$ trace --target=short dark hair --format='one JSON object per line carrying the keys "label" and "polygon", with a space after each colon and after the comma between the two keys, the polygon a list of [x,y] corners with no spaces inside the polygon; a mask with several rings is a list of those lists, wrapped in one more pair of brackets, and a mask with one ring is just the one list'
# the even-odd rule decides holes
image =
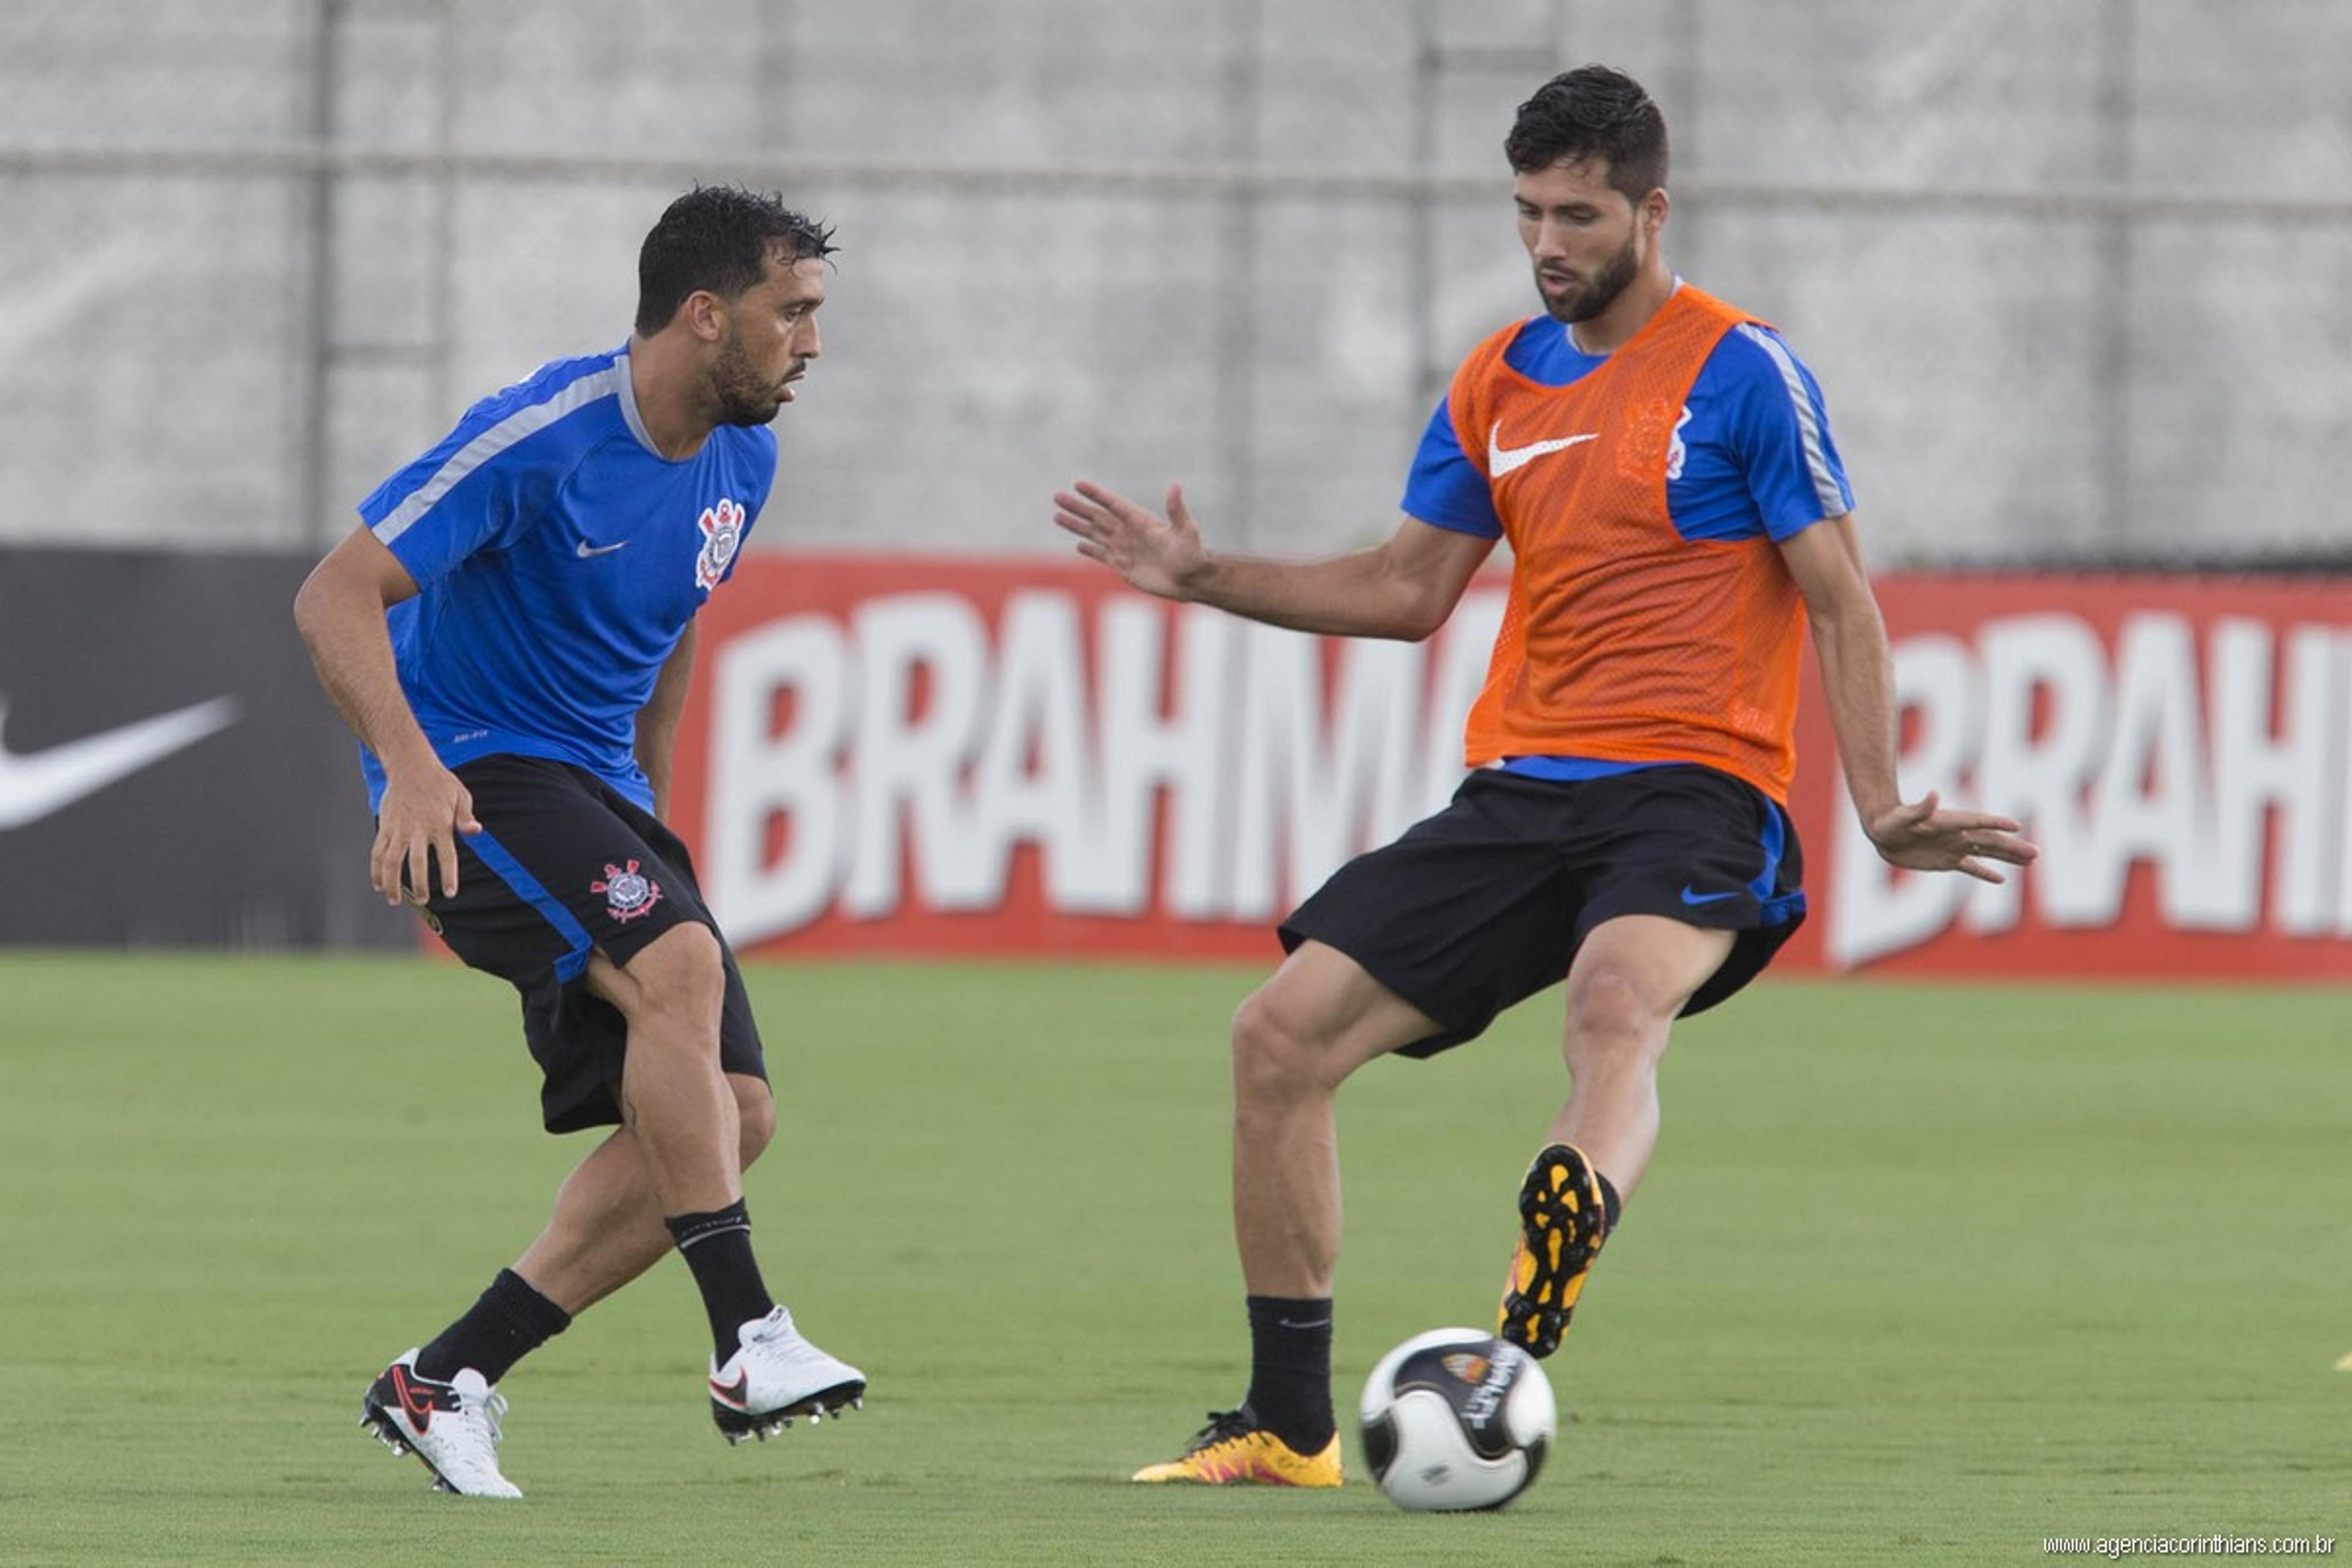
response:
{"label": "short dark hair", "polygon": [[761,280],[768,258],[781,251],[785,265],[831,257],[833,227],[783,205],[781,195],[758,193],[736,186],[698,186],[673,201],[644,240],[639,258],[640,296],[635,322],[637,332],[649,335],[664,328],[690,293],[704,289],[731,300]]}
{"label": "short dark hair", "polygon": [[1664,116],[1641,86],[1626,74],[1605,66],[1589,65],[1556,76],[1520,106],[1504,147],[1514,172],[1531,174],[1562,161],[1604,160],[1611,186],[1635,204],[1667,182],[1668,140]]}

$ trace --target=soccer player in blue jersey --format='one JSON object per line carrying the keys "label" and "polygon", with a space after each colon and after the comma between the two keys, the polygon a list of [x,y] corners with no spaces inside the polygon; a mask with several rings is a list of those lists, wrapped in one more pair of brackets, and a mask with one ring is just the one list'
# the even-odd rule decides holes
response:
{"label": "soccer player in blue jersey", "polygon": [[1851,497],[1815,381],[1766,323],[1683,282],[1665,263],[1667,130],[1656,105],[1622,72],[1590,66],[1557,77],[1523,105],[1506,142],[1519,229],[1544,310],[1494,332],[1464,361],[1420,444],[1396,533],[1378,546],[1305,563],[1209,552],[1174,486],[1163,517],[1094,484],[1057,496],[1056,522],[1134,587],[1303,631],[1419,639],[1441,626],[1499,538],[1513,546],[1510,601],[1465,740],[1469,775],[1448,808],[1342,868],[1280,926],[1286,961],[1234,1016],[1234,1216],[1253,1346],[1249,1393],[1173,1459],[1138,1471],[1137,1481],[1334,1487],[1343,1479],[1328,1380],[1340,1210],[1332,1100],[1340,1081],[1378,1056],[1427,1057],[1476,1037],[1500,1010],[1564,979],[1570,1093],[1522,1180],[1496,1333],[1539,1357],[1558,1348],[1594,1259],[1645,1170],[1659,1133],[1658,1069],[1674,1020],[1725,1000],[1759,973],[1804,914],[1801,853],[1786,811],[1801,646],[1810,624],[1852,801],[1874,846],[1893,864],[1999,879],[2035,855],[2011,820],[1899,795],[1887,641],[1861,561]]}
{"label": "soccer player in blue jersey", "polygon": [[415,1452],[446,1491],[519,1498],[497,1464],[500,1379],[518,1360],[677,1247],[701,1290],[713,1342],[707,1388],[714,1420],[731,1443],[861,1401],[865,1374],[808,1342],[769,1293],[753,1253],[741,1178],[776,1122],[760,1038],[733,956],[704,903],[686,847],[665,826],[673,742],[695,651],[695,614],[725,580],[776,475],[774,418],[816,357],[832,230],[769,195],[700,187],[673,202],[643,243],[635,331],[618,350],[557,362],[473,406],[447,437],[361,502],[362,525],[322,560],[297,595],[296,619],[327,693],[357,734],[376,825],[371,879],[390,902],[411,901],[464,962],[509,980],[521,995],[525,1038],[543,1072],[542,1121],[554,1132],[618,1123],[561,1185],[548,1226],[440,1336],[394,1360],[365,1392],[362,1422],[392,1447]]}

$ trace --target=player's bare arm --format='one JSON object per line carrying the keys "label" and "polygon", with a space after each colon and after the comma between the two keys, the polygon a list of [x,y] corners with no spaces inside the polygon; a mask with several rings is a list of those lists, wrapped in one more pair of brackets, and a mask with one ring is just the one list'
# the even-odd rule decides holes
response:
{"label": "player's bare arm", "polygon": [[1494,541],[1430,525],[1407,515],[1389,540],[1366,549],[1311,560],[1287,561],[1209,552],[1177,484],[1169,485],[1164,517],[1097,484],[1082,481],[1055,496],[1055,523],[1076,538],[1078,552],[1116,571],[1132,587],[1167,599],[1202,603],[1257,621],[1314,634],[1420,640],[1433,634],[1450,615],[1472,576],[1492,551]]}
{"label": "player's bare arm", "polygon": [[416,584],[396,557],[367,530],[355,530],[315,567],[296,597],[295,620],[325,689],[346,722],[383,764],[387,780],[370,860],[371,883],[391,903],[426,898],[436,862],[445,895],[455,896],[458,883],[456,839],[480,832],[468,791],[435,756],[400,688],[384,616],[387,607],[416,595]]}
{"label": "player's bare arm", "polygon": [[670,786],[676,739],[688,692],[695,655],[698,622],[689,620],[658,674],[653,691],[636,721],[635,755],[655,795],[654,815],[667,823],[669,819]]}
{"label": "player's bare arm", "polygon": [[1935,792],[1907,804],[1900,796],[1895,770],[1895,721],[1891,658],[1886,634],[1864,565],[1851,514],[1813,523],[1779,546],[1805,602],[1841,761],[1858,817],[1884,859],[1906,868],[1959,871],[1994,884],[2006,880],[1993,861],[2023,867],[2032,862],[2039,850],[2019,835],[2020,824],[2007,816],[1942,809]]}

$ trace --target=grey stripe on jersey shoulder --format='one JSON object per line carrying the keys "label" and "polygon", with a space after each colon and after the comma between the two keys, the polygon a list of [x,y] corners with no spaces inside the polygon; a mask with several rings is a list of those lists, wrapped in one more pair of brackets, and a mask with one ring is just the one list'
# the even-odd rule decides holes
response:
{"label": "grey stripe on jersey shoulder", "polygon": [[617,371],[610,366],[568,383],[545,401],[524,406],[484,429],[454,454],[421,485],[373,528],[379,542],[390,545],[429,511],[452,489],[478,468],[509,448],[591,403],[614,395],[619,384]]}
{"label": "grey stripe on jersey shoulder", "polygon": [[1776,335],[1750,322],[1741,322],[1734,330],[1763,350],[1775,365],[1789,394],[1801,435],[1807,469],[1824,517],[1837,517],[1850,509],[1839,481],[1827,458],[1821,414],[1790,353]]}
{"label": "grey stripe on jersey shoulder", "polygon": [[630,355],[625,351],[615,356],[614,366],[618,405],[629,431],[642,447],[657,457],[663,456],[644,424],[635,391]]}

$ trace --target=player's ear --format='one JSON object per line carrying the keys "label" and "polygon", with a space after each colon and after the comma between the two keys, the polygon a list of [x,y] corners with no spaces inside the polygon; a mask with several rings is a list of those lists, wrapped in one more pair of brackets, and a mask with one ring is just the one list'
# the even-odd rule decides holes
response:
{"label": "player's ear", "polygon": [[1664,187],[1654,187],[1644,195],[1640,205],[1640,218],[1649,233],[1654,237],[1664,226],[1671,205],[1668,195]]}
{"label": "player's ear", "polygon": [[704,342],[716,342],[725,335],[728,319],[728,304],[719,296],[709,290],[698,289],[688,294],[679,308],[679,318],[694,336]]}

